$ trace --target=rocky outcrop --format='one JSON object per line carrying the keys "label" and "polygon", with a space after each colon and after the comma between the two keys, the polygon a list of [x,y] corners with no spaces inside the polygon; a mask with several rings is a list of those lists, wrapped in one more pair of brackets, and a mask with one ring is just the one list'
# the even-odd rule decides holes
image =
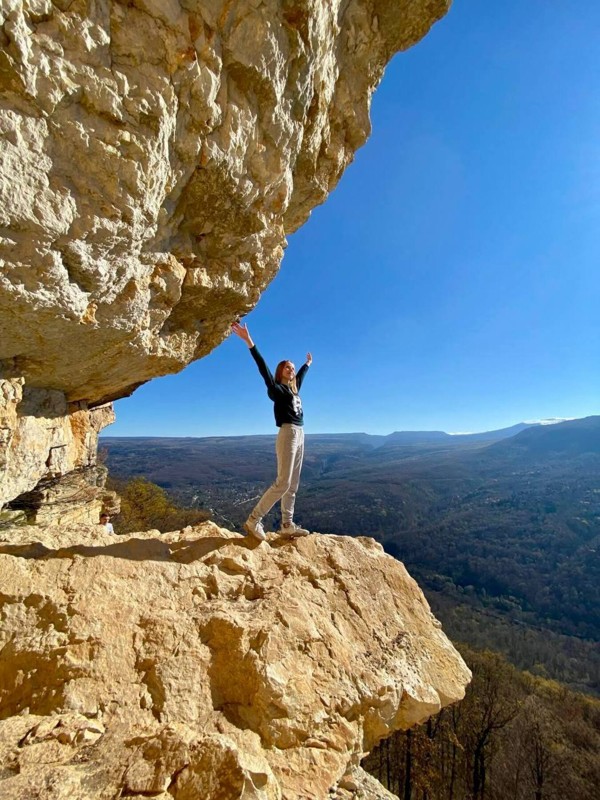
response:
{"label": "rocky outcrop", "polygon": [[[153,377],[177,371],[220,344],[231,322],[251,309],[278,269],[288,235],[325,199],[369,132],[369,100],[391,55],[417,42],[447,9],[450,0],[126,0],[0,0],[0,576],[0,796],[18,800],[86,800],[153,797],[159,800],[320,800],[327,797],[383,800],[391,796],[360,769],[360,757],[391,731],[412,725],[461,697],[470,674],[404,569],[371,540],[316,535],[293,543],[278,537],[260,545],[210,524],[163,536],[153,532],[117,538],[90,524],[113,498],[104,491],[105,470],[97,461],[98,433],[113,419],[111,403]],[[39,524],[16,527],[15,520]]]}
{"label": "rocky outcrop", "polygon": [[[251,309],[278,269],[287,238],[327,196],[369,132],[369,100],[392,54],[417,42],[446,10],[451,0],[249,0],[233,3],[228,0],[1,0],[0,5],[0,204],[2,215],[0,238],[0,379],[25,381],[25,389],[45,392],[68,410],[92,408],[128,394],[150,378],[176,371],[211,351],[224,337],[231,322]],[[41,461],[22,463],[28,474],[6,485],[31,489],[44,476],[45,451]]]}
{"label": "rocky outcrop", "polygon": [[97,522],[101,508],[108,506],[115,510],[114,494],[105,491],[106,469],[97,464],[98,437],[100,430],[114,420],[111,404],[90,410],[84,401],[68,404],[63,393],[58,391],[23,387],[23,378],[0,381],[0,507],[12,499],[9,510],[20,510],[24,519],[29,522]]}
{"label": "rocky outcrop", "polygon": [[470,673],[432,615],[420,589],[403,568],[371,539],[316,535],[290,542],[271,533],[269,541],[259,544],[208,523],[197,528],[160,536],[155,531],[118,538],[86,526],[12,529],[0,544],[0,796],[18,800],[46,798],[77,800],[155,797],[164,800],[278,798],[293,800],[362,797],[373,800],[390,796],[359,770],[360,758],[392,730],[409,727],[462,697]]}

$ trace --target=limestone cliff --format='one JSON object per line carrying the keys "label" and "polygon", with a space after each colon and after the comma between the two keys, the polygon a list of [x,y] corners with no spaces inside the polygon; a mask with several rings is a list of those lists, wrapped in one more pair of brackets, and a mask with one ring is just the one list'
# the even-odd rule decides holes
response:
{"label": "limestone cliff", "polygon": [[162,536],[154,532],[115,538],[92,526],[11,529],[0,540],[0,796],[17,800],[87,800],[154,797],[163,800],[313,800],[392,797],[357,768],[362,755],[393,730],[410,726],[462,697],[470,673],[430,612],[422,593],[400,564],[371,539],[315,535],[292,542],[274,536],[260,545],[210,524]]}
{"label": "limestone cliff", "polygon": [[98,433],[113,417],[110,403],[153,377],[179,370],[220,344],[231,322],[251,309],[278,269],[288,235],[325,199],[369,132],[369,100],[391,55],[416,43],[448,8],[447,0],[0,0],[0,495],[1,523],[58,521],[61,525],[5,527],[0,531],[0,796],[18,800],[142,800],[324,800],[328,797],[382,800],[391,796],[359,770],[360,757],[386,734],[419,721],[462,696],[469,672],[438,626],[414,580],[372,540],[315,535],[294,543],[276,538],[260,545],[210,524],[162,536],[155,531],[116,539],[81,521],[95,521],[101,506],[115,502],[103,490],[104,470],[97,462]]}
{"label": "limestone cliff", "polygon": [[[89,409],[126,395],[150,378],[179,370],[220,344],[231,322],[251,309],[278,269],[288,234],[304,222],[315,205],[323,202],[369,132],[369,100],[391,55],[416,43],[447,10],[449,0],[55,0],[0,0],[0,424],[1,505],[60,471],[93,467],[95,456],[84,440],[90,430],[97,430],[98,419],[81,422]],[[86,474],[80,486],[89,494],[95,482]],[[19,390],[27,403],[13,407]],[[22,461],[23,449],[36,453]]]}
{"label": "limestone cliff", "polygon": [[91,409],[83,402],[67,404],[63,392],[39,389],[32,392],[24,391],[23,378],[9,380],[0,380],[0,508],[6,500],[19,497],[13,504],[12,512],[4,512],[4,517],[22,517],[24,521],[51,522],[97,521],[102,506],[118,510],[117,500],[103,489],[106,469],[97,464],[98,433],[115,419],[110,404]]}

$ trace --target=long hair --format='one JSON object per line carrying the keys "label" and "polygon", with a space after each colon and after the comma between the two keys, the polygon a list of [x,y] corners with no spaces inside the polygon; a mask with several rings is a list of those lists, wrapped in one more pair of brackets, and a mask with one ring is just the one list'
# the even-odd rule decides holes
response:
{"label": "long hair", "polygon": [[[275,381],[278,383],[282,383],[283,369],[285,365],[291,363],[289,360],[284,360],[279,362],[276,368],[275,375]],[[298,394],[298,391],[295,377],[287,384],[294,394]]]}

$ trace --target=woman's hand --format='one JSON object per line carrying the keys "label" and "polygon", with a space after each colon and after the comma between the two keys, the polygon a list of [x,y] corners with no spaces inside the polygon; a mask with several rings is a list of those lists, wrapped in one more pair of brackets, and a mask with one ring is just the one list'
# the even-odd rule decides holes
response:
{"label": "woman's hand", "polygon": [[249,348],[253,348],[254,344],[246,325],[242,325],[237,322],[232,324],[231,328],[233,333],[243,340],[247,344]]}
{"label": "woman's hand", "polygon": [[306,356],[306,362],[307,366],[310,366],[312,362],[312,356],[310,352],[308,352]]}

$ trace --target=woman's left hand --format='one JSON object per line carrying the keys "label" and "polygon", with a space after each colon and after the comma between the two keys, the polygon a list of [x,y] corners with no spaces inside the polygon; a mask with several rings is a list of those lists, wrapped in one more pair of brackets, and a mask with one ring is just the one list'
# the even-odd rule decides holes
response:
{"label": "woman's left hand", "polygon": [[313,358],[312,360],[312,356],[310,352],[308,352],[306,356],[306,363],[309,367],[311,365]]}

